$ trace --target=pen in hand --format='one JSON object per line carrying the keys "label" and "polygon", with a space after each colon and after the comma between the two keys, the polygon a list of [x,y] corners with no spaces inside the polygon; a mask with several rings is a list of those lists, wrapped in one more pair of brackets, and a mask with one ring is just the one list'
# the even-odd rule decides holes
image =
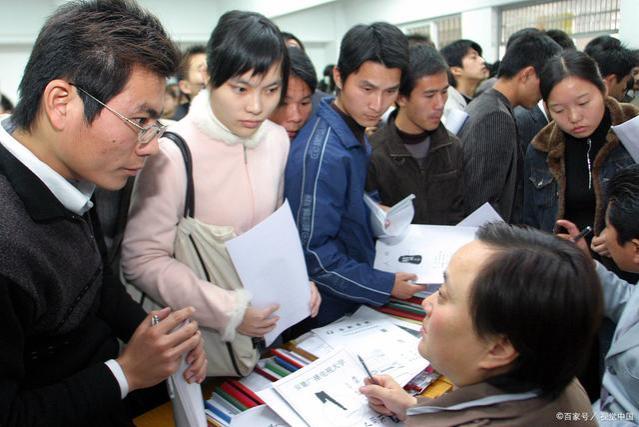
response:
{"label": "pen in hand", "polygon": [[365,363],[363,359],[360,355],[357,355],[358,358],[360,362],[364,368],[372,384],[376,385],[380,385],[378,383],[373,377],[370,371]]}
{"label": "pen in hand", "polygon": [[577,242],[588,235],[592,232],[592,227],[588,226],[587,225],[584,229],[579,232],[579,234],[571,239],[573,243],[576,243]]}

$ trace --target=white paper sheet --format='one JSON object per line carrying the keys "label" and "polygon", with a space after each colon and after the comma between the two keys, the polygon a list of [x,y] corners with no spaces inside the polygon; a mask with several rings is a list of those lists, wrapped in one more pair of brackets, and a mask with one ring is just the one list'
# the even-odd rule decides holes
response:
{"label": "white paper sheet", "polygon": [[276,414],[272,409],[265,405],[261,405],[249,409],[234,416],[231,420],[230,426],[235,427],[284,427],[288,426],[283,419]]}
{"label": "white paper sheet", "polygon": [[329,426],[336,427],[383,426],[388,425],[397,426],[402,424],[396,423],[389,418],[376,413],[368,406],[366,397],[359,392],[359,388],[364,384],[364,379],[367,375],[362,365],[353,356],[344,349],[339,349],[326,356],[274,383],[273,388],[310,427],[322,427]]}
{"label": "white paper sheet", "polygon": [[286,200],[281,207],[266,219],[245,233],[227,242],[227,249],[244,287],[252,293],[251,305],[258,308],[264,308],[272,304],[279,304],[280,308],[275,314],[280,318],[274,330],[265,335],[266,346],[270,345],[284,330],[297,323],[310,315],[310,292],[309,281],[299,236],[288,202]]}
{"label": "white paper sheet", "polygon": [[453,108],[447,110],[442,118],[442,122],[448,131],[449,130],[453,134],[457,135],[465,123],[465,122],[469,116],[467,113],[461,110]]}
{"label": "white paper sheet", "polygon": [[408,321],[394,316],[390,316],[364,305],[363,305],[349,317],[350,319],[356,321],[362,321],[367,320],[372,321],[383,320],[387,320],[400,327],[414,331],[419,331],[421,328],[421,324]]}
{"label": "white paper sheet", "polygon": [[639,164],[639,116],[634,117],[634,118],[616,126],[610,126],[613,130],[634,161]]}
{"label": "white paper sheet", "polygon": [[443,274],[452,256],[460,247],[475,239],[476,227],[445,226],[433,225],[421,225],[411,224],[406,234],[401,239],[381,239],[377,241],[374,268],[384,271],[395,273],[400,271],[417,274],[417,283],[425,283],[432,284],[443,283]]}
{"label": "white paper sheet", "polygon": [[272,386],[272,381],[265,378],[261,375],[254,371],[247,376],[239,380],[240,384],[241,383],[251,390],[256,393],[259,391],[263,390]]}
{"label": "white paper sheet", "polygon": [[184,372],[188,367],[185,361],[186,356],[182,356],[180,366],[177,372],[168,378],[169,393],[172,394],[171,398],[175,425],[178,427],[208,427],[204,410],[203,397],[201,387],[199,383],[187,383],[183,376]]}
{"label": "white paper sheet", "polygon": [[256,393],[269,407],[289,425],[293,427],[308,427],[308,425],[289,404],[272,386]]}
{"label": "white paper sheet", "polygon": [[353,353],[362,357],[373,374],[387,374],[391,376],[401,385],[405,385],[416,375],[425,369],[430,364],[418,352],[417,347],[419,339],[413,335],[394,324],[388,319],[380,319],[370,320],[358,318],[349,318],[314,330],[315,334],[335,349],[342,347]]}
{"label": "white paper sheet", "polygon": [[369,196],[365,193],[364,201],[371,211],[370,217],[371,225],[375,237],[393,237],[400,236],[404,233],[408,226],[412,221],[415,213],[414,209],[413,200],[416,196],[412,193],[394,205],[386,212]]}
{"label": "white paper sheet", "polygon": [[499,215],[489,202],[487,202],[482,205],[460,222],[456,226],[479,227],[485,224],[493,222],[504,222],[503,218]]}

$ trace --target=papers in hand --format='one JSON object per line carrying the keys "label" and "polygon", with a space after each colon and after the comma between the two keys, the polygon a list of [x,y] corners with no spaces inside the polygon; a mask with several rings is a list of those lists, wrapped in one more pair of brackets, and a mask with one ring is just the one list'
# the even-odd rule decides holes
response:
{"label": "papers in hand", "polygon": [[634,118],[616,126],[611,126],[612,129],[635,162],[635,163],[639,163],[639,116],[634,117]]}
{"label": "papers in hand", "polygon": [[377,241],[374,268],[392,273],[401,272],[415,273],[418,277],[416,283],[435,284],[443,284],[443,274],[453,254],[462,246],[474,240],[477,227],[426,225],[419,225],[411,224],[404,236],[398,239],[381,239]]}
{"label": "papers in hand", "polygon": [[207,423],[203,405],[203,397],[201,387],[199,383],[187,383],[184,377],[184,373],[188,367],[185,354],[182,356],[179,369],[167,379],[167,385],[172,403],[174,420],[176,427],[207,427]]}
{"label": "papers in hand", "polygon": [[393,206],[386,212],[369,196],[365,193],[364,201],[371,211],[370,218],[373,231],[376,237],[393,237],[400,236],[407,228],[410,224],[414,216],[414,208],[412,200],[415,198],[415,194],[411,194]]}
{"label": "papers in hand", "polygon": [[479,227],[485,224],[493,222],[504,222],[503,218],[498,214],[489,202],[486,202],[460,222],[456,226]]}
{"label": "papers in hand", "polygon": [[229,254],[244,287],[252,293],[251,305],[258,308],[264,308],[273,304],[279,304],[280,308],[275,314],[280,317],[274,330],[265,335],[266,346],[270,345],[284,330],[297,323],[310,315],[310,290],[308,276],[298,232],[287,199],[278,210],[250,230],[226,243]]}

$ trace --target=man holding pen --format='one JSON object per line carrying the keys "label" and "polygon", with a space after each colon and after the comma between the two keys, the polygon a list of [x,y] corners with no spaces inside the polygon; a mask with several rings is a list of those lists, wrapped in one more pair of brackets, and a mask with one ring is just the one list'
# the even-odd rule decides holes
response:
{"label": "man holding pen", "polygon": [[[636,286],[621,279],[598,262],[593,260],[603,288],[604,298],[604,315],[617,324],[611,346],[604,360],[605,369],[600,399],[593,404],[593,412],[599,413],[598,420],[601,425],[625,425],[639,423],[639,322],[639,293]],[[634,165],[621,170],[607,184],[608,203],[606,217],[605,240],[611,256],[621,270],[639,273],[639,165]],[[569,232],[561,237],[571,238],[590,257],[590,252],[585,240],[579,238],[579,231],[573,223],[561,219],[557,223]]]}

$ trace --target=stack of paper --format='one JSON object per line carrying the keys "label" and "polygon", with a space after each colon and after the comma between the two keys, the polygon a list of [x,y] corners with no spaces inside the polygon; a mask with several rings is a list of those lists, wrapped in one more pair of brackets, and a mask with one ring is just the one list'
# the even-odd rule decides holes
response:
{"label": "stack of paper", "polygon": [[177,372],[167,379],[169,389],[169,393],[172,401],[174,420],[176,427],[207,427],[206,418],[202,401],[202,393],[200,384],[196,383],[187,383],[183,376],[184,372],[188,367],[185,361],[185,356],[182,356],[180,367]]}
{"label": "stack of paper", "polygon": [[370,218],[373,231],[376,237],[394,237],[402,235],[411,222],[414,216],[414,212],[413,199],[415,199],[415,195],[411,194],[393,206],[386,212],[369,196],[365,194],[364,199],[365,203],[369,208],[371,212]]}
{"label": "stack of paper", "polygon": [[635,163],[639,163],[639,116],[637,116],[632,119],[625,122],[619,125],[611,126],[612,129],[635,162]]}

